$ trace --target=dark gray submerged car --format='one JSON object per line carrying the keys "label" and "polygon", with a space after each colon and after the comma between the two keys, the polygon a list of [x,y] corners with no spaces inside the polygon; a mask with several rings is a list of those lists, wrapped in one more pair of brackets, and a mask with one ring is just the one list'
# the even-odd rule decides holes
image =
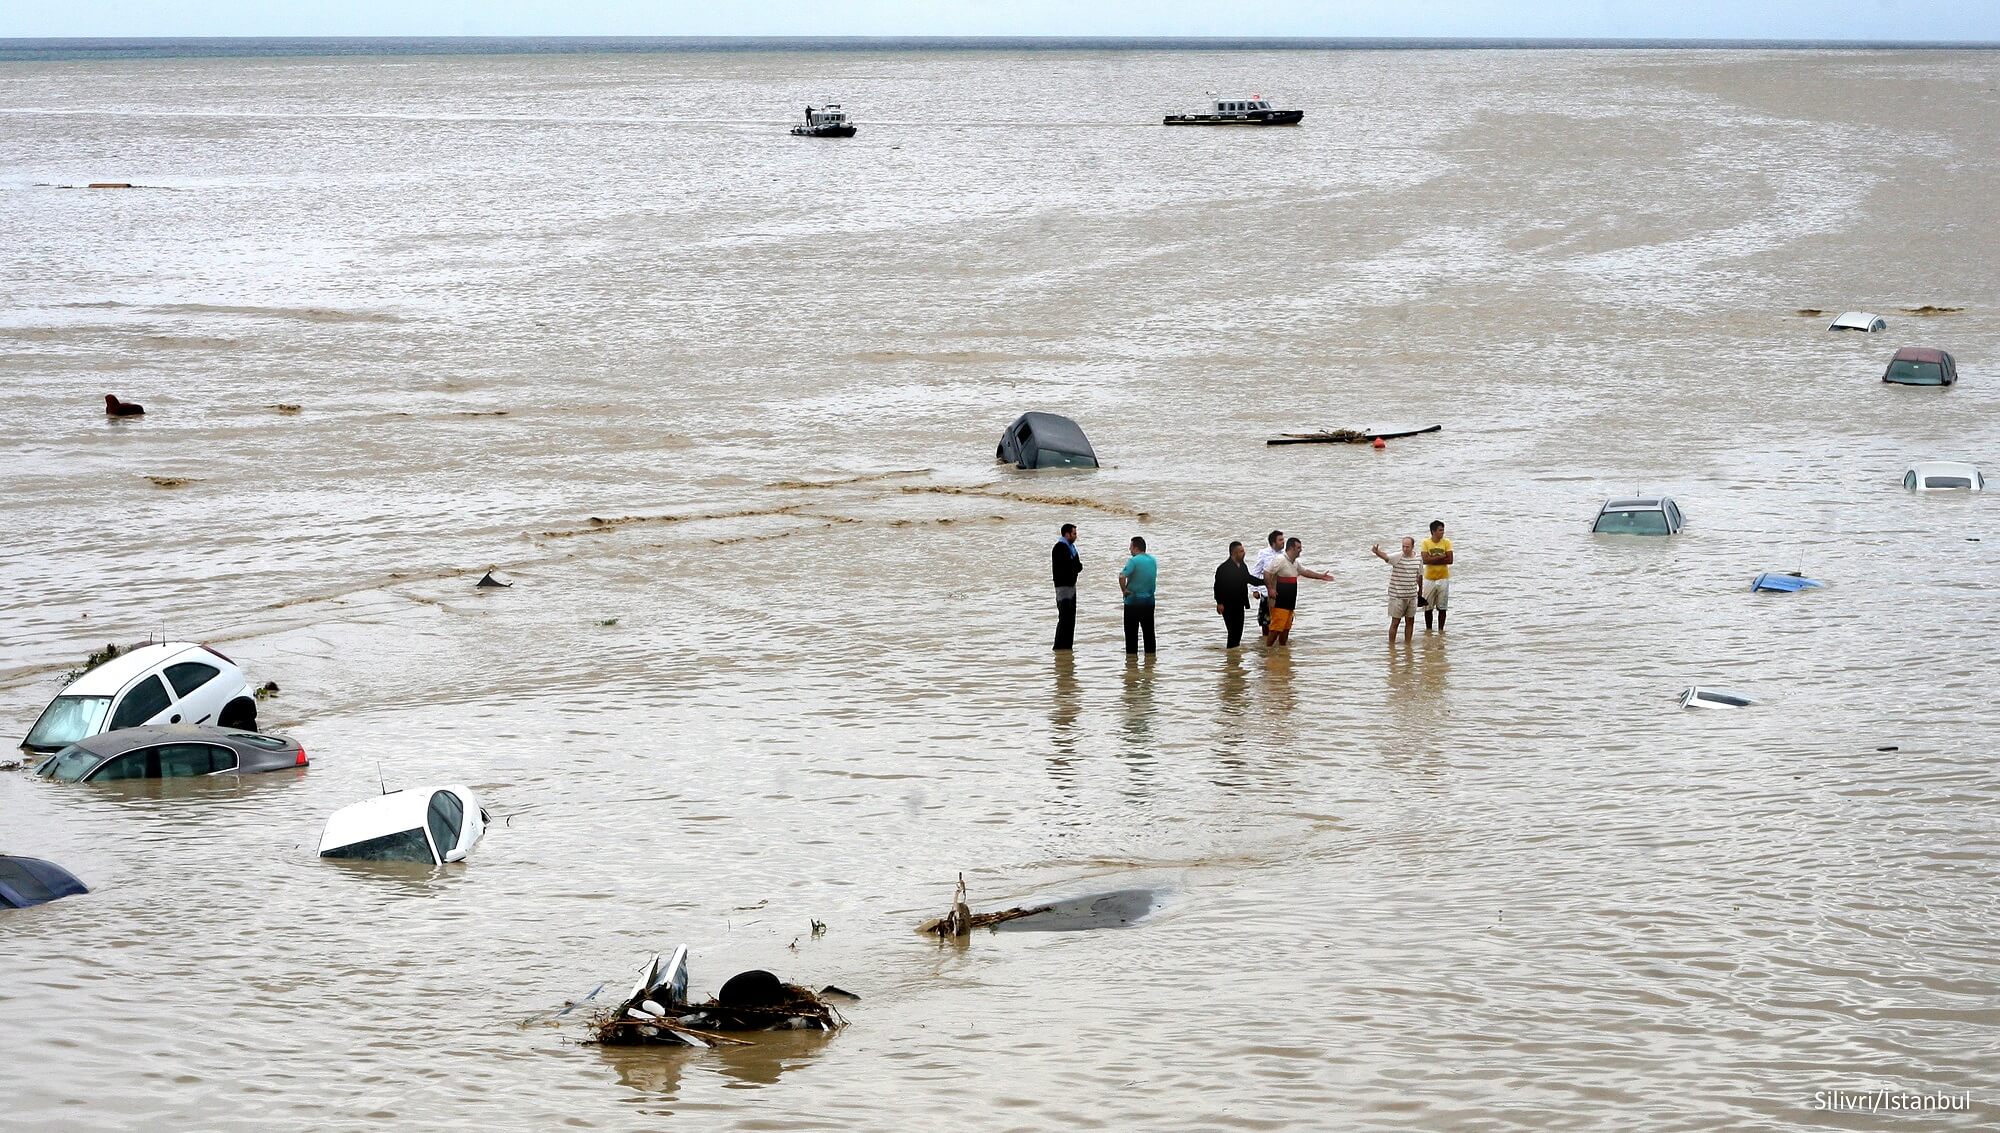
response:
{"label": "dark gray submerged car", "polygon": [[36,765],[35,774],[65,782],[192,777],[232,772],[254,773],[306,766],[309,762],[301,744],[287,737],[202,725],[156,725],[121,729],[92,736],[59,750]]}

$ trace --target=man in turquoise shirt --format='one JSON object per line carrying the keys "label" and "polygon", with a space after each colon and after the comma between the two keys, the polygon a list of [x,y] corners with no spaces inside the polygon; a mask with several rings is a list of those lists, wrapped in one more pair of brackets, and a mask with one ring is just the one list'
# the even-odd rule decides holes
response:
{"label": "man in turquoise shirt", "polygon": [[1124,623],[1127,654],[1136,654],[1139,650],[1139,639],[1143,631],[1144,651],[1149,655],[1155,653],[1154,615],[1157,566],[1156,560],[1146,552],[1146,542],[1143,537],[1134,537],[1130,544],[1131,556],[1119,571],[1119,583],[1124,599]]}

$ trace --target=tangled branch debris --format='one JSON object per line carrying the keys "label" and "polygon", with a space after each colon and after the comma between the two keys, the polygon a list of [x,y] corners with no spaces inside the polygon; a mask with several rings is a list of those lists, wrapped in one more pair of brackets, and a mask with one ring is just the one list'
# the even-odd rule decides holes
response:
{"label": "tangled branch debris", "polygon": [[[657,953],[643,968],[632,993],[618,1008],[600,1015],[591,1023],[595,1041],[604,1045],[681,1045],[705,1048],[717,1045],[752,1045],[749,1041],[726,1034],[780,1030],[806,1030],[830,1033],[845,1027],[847,1020],[823,996],[801,986],[783,982],[770,972],[752,969],[730,978],[717,995],[698,1005],[686,1002],[687,950],[682,945],[664,967]],[[829,987],[828,994],[849,995]]]}
{"label": "tangled branch debris", "polygon": [[1016,907],[994,912],[974,914],[969,908],[965,880],[960,872],[951,910],[944,917],[926,923],[920,928],[921,932],[948,939],[966,937],[973,929],[990,927],[1009,921],[1048,912],[1053,906]]}

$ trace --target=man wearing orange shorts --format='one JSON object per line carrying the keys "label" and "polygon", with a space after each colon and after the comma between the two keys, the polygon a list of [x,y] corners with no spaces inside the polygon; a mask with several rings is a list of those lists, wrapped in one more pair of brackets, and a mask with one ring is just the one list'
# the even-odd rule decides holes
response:
{"label": "man wearing orange shorts", "polygon": [[1286,541],[1284,555],[1274,559],[1265,572],[1267,585],[1270,590],[1273,608],[1264,641],[1267,647],[1289,644],[1289,633],[1295,618],[1299,579],[1306,578],[1322,581],[1333,581],[1333,575],[1311,570],[1300,566],[1298,561],[1303,549],[1302,539],[1292,537]]}

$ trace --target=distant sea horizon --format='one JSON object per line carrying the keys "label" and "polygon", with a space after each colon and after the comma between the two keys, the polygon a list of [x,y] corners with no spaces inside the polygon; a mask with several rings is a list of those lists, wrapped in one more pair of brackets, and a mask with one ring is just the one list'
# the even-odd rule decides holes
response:
{"label": "distant sea horizon", "polygon": [[1419,37],[1085,37],[1063,36],[956,37],[832,37],[459,36],[355,37],[0,37],[0,62],[133,60],[199,57],[268,57],[567,54],[656,54],[701,52],[838,51],[1221,51],[1286,50],[1310,51],[1646,49],[1671,50],[2000,50],[2000,42],[1931,40]]}

